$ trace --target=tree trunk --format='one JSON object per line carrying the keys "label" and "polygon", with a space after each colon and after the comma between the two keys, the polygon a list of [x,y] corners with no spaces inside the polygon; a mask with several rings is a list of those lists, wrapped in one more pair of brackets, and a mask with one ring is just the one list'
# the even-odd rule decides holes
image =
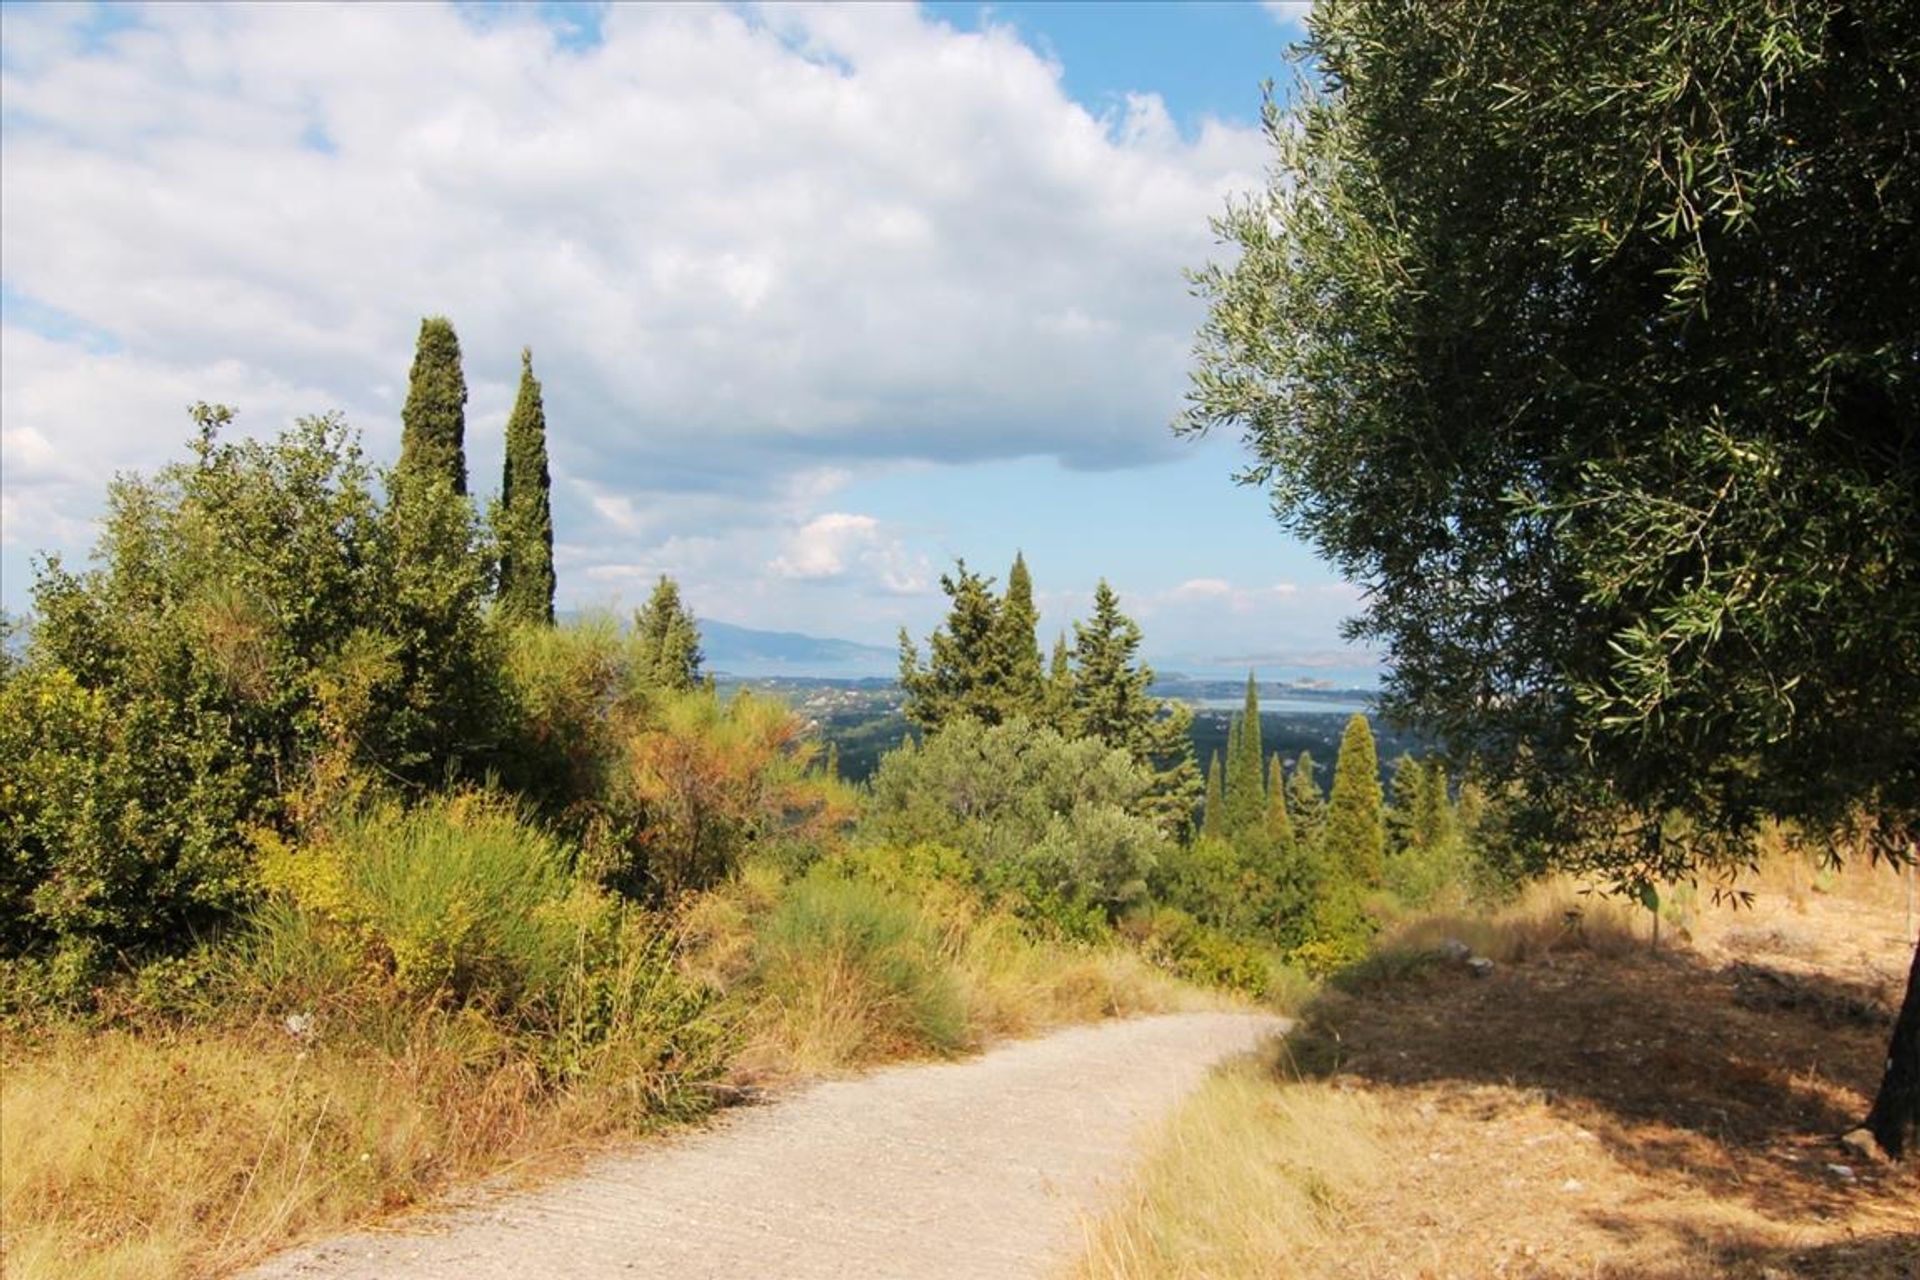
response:
{"label": "tree trunk", "polygon": [[1865,1125],[1885,1152],[1897,1158],[1920,1149],[1920,948],[1916,948],[1903,1002],[1892,1033],[1882,1083]]}

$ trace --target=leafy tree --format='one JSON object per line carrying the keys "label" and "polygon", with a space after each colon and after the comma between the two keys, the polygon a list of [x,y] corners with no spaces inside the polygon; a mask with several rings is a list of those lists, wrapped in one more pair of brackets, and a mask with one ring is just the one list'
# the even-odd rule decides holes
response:
{"label": "leafy tree", "polygon": [[668,575],[661,575],[646,605],[635,612],[635,629],[640,645],[642,666],[657,687],[680,690],[694,690],[702,681],[703,654],[700,645],[697,621],[682,603],[677,583]]}
{"label": "leafy tree", "polygon": [[460,496],[468,492],[464,448],[464,412],[467,396],[458,340],[451,322],[446,317],[429,317],[422,320],[409,380],[409,390],[402,412],[403,433],[400,469],[442,476]]}
{"label": "leafy tree", "polygon": [[[1380,642],[1388,657],[1387,713],[1437,733],[1497,779],[1516,779],[1563,858],[1611,871],[1626,888],[1740,861],[1766,813],[1824,828],[1870,810],[1884,850],[1908,844],[1920,815],[1920,362],[1912,300],[1920,290],[1920,168],[1910,163],[1920,26],[1899,0],[1783,6],[1766,1],[1573,7],[1504,0],[1425,6],[1357,0],[1318,8],[1302,56],[1307,80],[1290,115],[1269,102],[1266,121],[1275,156],[1266,193],[1232,205],[1218,227],[1238,255],[1196,277],[1207,304],[1186,427],[1242,427],[1282,520],[1368,589],[1353,634]],[[1869,1125],[1893,1153],[1920,1142],[1920,953]]]}
{"label": "leafy tree", "polygon": [[1001,652],[1000,602],[992,590],[992,579],[969,571],[962,559],[952,574],[942,574],[941,585],[951,602],[946,625],[930,635],[928,663],[922,668],[915,645],[903,627],[900,633],[900,682],[906,695],[904,713],[910,721],[932,734],[958,718],[972,718],[989,725],[1000,723],[1006,710]]}
{"label": "leafy tree", "polygon": [[545,625],[553,625],[555,581],[549,471],[541,388],[532,371],[530,350],[522,349],[523,364],[517,400],[506,427],[505,454],[499,516],[499,577],[497,596],[502,614],[511,619]]}
{"label": "leafy tree", "polygon": [[1383,882],[1384,864],[1383,802],[1375,744],[1365,715],[1355,714],[1349,719],[1340,744],[1321,842],[1325,853],[1364,887],[1377,887]]}
{"label": "leafy tree", "polygon": [[1244,708],[1230,731],[1230,743],[1224,778],[1225,796],[1225,831],[1229,839],[1249,845],[1264,843],[1267,804],[1264,789],[1264,765],[1257,686],[1250,671],[1247,682]]}
{"label": "leafy tree", "polygon": [[1038,717],[1044,709],[1046,691],[1036,633],[1038,614],[1033,602],[1031,578],[1022,554],[1017,553],[1008,575],[1006,590],[995,619],[995,646],[998,651],[998,680],[1003,701],[1002,717],[1017,715]]}

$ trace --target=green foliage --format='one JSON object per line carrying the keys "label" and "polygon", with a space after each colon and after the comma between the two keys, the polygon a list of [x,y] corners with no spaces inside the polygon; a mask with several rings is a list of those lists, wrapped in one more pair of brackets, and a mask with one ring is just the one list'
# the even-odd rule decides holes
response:
{"label": "green foliage", "polygon": [[499,576],[497,595],[501,615],[513,621],[552,625],[554,621],[555,572],[553,562],[553,532],[545,422],[540,383],[533,377],[530,350],[523,349],[523,368],[516,402],[507,423],[502,486],[498,512]]}
{"label": "green foliage", "polygon": [[[303,420],[274,441],[222,441],[231,410],[198,405],[193,461],[164,468],[155,478],[122,477],[113,484],[95,569],[74,575],[56,560],[43,565],[35,585],[37,621],[24,657],[5,674],[6,728],[0,729],[4,932],[9,950],[40,950],[67,943],[133,951],[185,946],[193,932],[213,928],[246,903],[252,889],[242,828],[253,823],[287,826],[365,777],[419,785],[482,770],[496,754],[502,707],[492,637],[479,613],[486,577],[467,504],[443,486],[402,515],[381,507],[350,431],[335,417]],[[451,558],[416,554],[426,541],[454,548]]]}
{"label": "green foliage", "polygon": [[1186,979],[1203,985],[1238,991],[1256,998],[1266,997],[1276,984],[1277,959],[1263,950],[1202,923],[1176,907],[1156,908],[1137,924],[1129,922],[1131,931],[1139,936],[1143,952],[1155,962]]}
{"label": "green foliage", "polygon": [[677,583],[671,577],[661,575],[646,605],[635,613],[635,630],[639,638],[642,667],[656,686],[672,690],[691,690],[702,684],[704,656],[700,647],[697,621],[681,600]]}
{"label": "green foliage", "polygon": [[1326,798],[1315,777],[1316,767],[1310,752],[1302,750],[1296,760],[1288,785],[1288,807],[1295,830],[1297,843],[1304,849],[1311,850],[1319,847],[1326,814]]}
{"label": "green foliage", "polygon": [[916,1052],[951,1053],[964,1045],[967,1031],[966,1005],[951,969],[940,956],[937,936],[910,904],[871,884],[820,868],[792,885],[760,926],[755,943],[755,971],[768,1001],[799,1004],[820,999],[824,994],[858,1012],[863,1043],[851,1055],[855,1060]]}
{"label": "green foliage", "polygon": [[506,628],[503,650],[504,676],[513,717],[510,747],[501,764],[501,780],[536,806],[544,818],[576,836],[583,836],[611,793],[628,737],[645,720],[655,686],[651,659],[637,630],[624,632],[612,615],[588,615],[557,627],[526,623]]}
{"label": "green foliage", "polygon": [[1288,807],[1286,781],[1280,756],[1276,754],[1270,758],[1268,769],[1265,829],[1268,844],[1281,858],[1290,858],[1296,853],[1296,838]]}
{"label": "green foliage", "polygon": [[1004,714],[1040,717],[1044,708],[1046,691],[1036,633],[1038,614],[1033,602],[1032,582],[1023,554],[1018,553],[1009,571],[1006,590],[998,609],[995,621],[994,647],[998,650],[999,679],[1003,693]]}
{"label": "green foliage", "polygon": [[[1631,884],[1675,877],[1696,861],[1739,858],[1745,832],[1767,811],[1826,827],[1865,803],[1895,837],[1920,811],[1920,420],[1912,300],[1920,288],[1920,170],[1908,163],[1920,31],[1905,3],[1556,6],[1509,0],[1422,6],[1356,0],[1315,10],[1294,108],[1266,111],[1274,159],[1266,192],[1231,205],[1217,227],[1234,258],[1195,277],[1210,314],[1200,334],[1186,429],[1241,428],[1282,520],[1368,589],[1355,634],[1383,644],[1390,717],[1434,731],[1501,781],[1519,779],[1548,834]],[[1679,842],[1665,814],[1698,818]]]}
{"label": "green foliage", "polygon": [[571,874],[572,850],[522,822],[509,804],[477,792],[428,800],[408,810],[390,804],[344,819],[318,840],[293,846],[267,837],[260,870],[267,885],[321,929],[337,931],[340,941],[406,998],[513,1006],[559,988],[580,949],[604,948],[612,931],[613,901],[595,891],[578,889]]}
{"label": "green foliage", "polygon": [[1226,833],[1223,771],[1219,754],[1216,752],[1210,759],[1206,777],[1206,790],[1202,813],[1201,835],[1209,838],[1223,839]]}
{"label": "green foliage", "polygon": [[814,767],[821,747],[788,707],[741,691],[723,703],[710,689],[656,693],[645,718],[622,729],[612,777],[589,836],[585,870],[626,895],[647,900],[666,900],[717,884],[734,872],[748,847],[784,841],[817,842],[831,839],[852,815],[849,793]]}
{"label": "green foliage", "polygon": [[900,844],[933,843],[961,850],[997,888],[1040,898],[1065,896],[1112,913],[1140,899],[1155,862],[1170,845],[1162,831],[1143,815],[1154,779],[1123,752],[1090,739],[1072,739],[1019,719],[996,727],[963,718],[919,744],[908,743],[883,758],[872,779],[862,830],[871,838]]}
{"label": "green foliage", "polygon": [[1103,579],[1096,587],[1092,617],[1085,623],[1074,623],[1072,733],[1089,736],[1124,752],[1153,775],[1152,813],[1168,833],[1182,831],[1189,822],[1201,786],[1191,744],[1191,710],[1184,705],[1151,696],[1152,668],[1137,658],[1142,636],[1138,625],[1120,610],[1118,597]]}
{"label": "green foliage", "polygon": [[[988,725],[1000,724],[1010,713],[1005,647],[1011,638],[1001,619],[1002,605],[992,590],[992,579],[972,572],[961,559],[952,574],[942,574],[941,585],[951,602],[946,624],[930,635],[927,666],[921,666],[916,648],[904,628],[901,632],[900,683],[906,695],[905,714],[910,721],[931,734],[961,719],[972,719]],[[1021,707],[1018,714],[1031,716],[1038,707]]]}
{"label": "green foliage", "polygon": [[1350,718],[1343,736],[1320,843],[1324,858],[1340,873],[1350,877],[1363,888],[1378,888],[1384,879],[1384,838],[1383,803],[1376,750],[1366,716],[1357,714]]}
{"label": "green foliage", "polygon": [[402,445],[399,470],[437,478],[450,486],[454,494],[465,496],[467,488],[464,442],[464,411],[467,395],[458,340],[451,322],[445,317],[423,318],[410,374],[408,395],[402,410]]}

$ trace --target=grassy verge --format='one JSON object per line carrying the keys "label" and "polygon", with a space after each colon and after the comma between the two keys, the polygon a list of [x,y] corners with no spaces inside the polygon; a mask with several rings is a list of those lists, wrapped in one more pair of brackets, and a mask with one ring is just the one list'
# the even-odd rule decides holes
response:
{"label": "grassy verge", "polygon": [[[1406,920],[1374,957],[1332,980],[1270,1061],[1240,1063],[1214,1077],[1165,1128],[1108,1214],[1091,1224],[1073,1276],[1094,1278],[1589,1275],[1676,1280],[1694,1276],[1906,1279],[1920,1250],[1920,1170],[1865,1162],[1833,1140],[1865,1113],[1899,991],[1881,978],[1909,955],[1895,879],[1854,872],[1813,889],[1775,869],[1753,881],[1755,904],[1742,909],[1697,902],[1684,924],[1689,943],[1652,948],[1646,913],[1614,909],[1557,885],[1538,890],[1507,913]],[[1461,939],[1497,965],[1483,978],[1443,954],[1444,940]]]}

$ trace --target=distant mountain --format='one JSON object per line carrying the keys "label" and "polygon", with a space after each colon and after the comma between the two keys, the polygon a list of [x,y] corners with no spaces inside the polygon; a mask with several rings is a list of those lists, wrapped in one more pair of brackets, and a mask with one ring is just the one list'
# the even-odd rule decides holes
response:
{"label": "distant mountain", "polygon": [[758,630],[701,618],[699,625],[706,667],[718,674],[743,677],[790,676],[858,678],[895,675],[898,669],[898,651],[889,648],[790,632]]}

